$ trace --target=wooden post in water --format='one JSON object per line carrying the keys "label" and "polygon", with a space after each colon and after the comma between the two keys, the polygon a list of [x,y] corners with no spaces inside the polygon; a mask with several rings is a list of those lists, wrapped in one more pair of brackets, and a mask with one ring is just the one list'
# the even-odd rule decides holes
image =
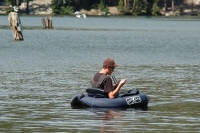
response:
{"label": "wooden post in water", "polygon": [[52,21],[51,15],[49,18],[49,28],[53,28]]}
{"label": "wooden post in water", "polygon": [[43,19],[42,17],[42,22],[43,28],[47,28],[45,21],[44,17]]}
{"label": "wooden post in water", "polygon": [[8,18],[11,28],[13,31],[13,36],[15,40],[25,40],[23,39],[22,30],[20,18],[17,12],[18,12],[18,8],[14,6],[14,11],[9,13]]}
{"label": "wooden post in water", "polygon": [[49,27],[49,20],[47,16],[46,18],[46,25],[48,29]]}
{"label": "wooden post in water", "polygon": [[43,28],[49,28],[47,29],[52,28],[53,28],[52,24],[52,20],[51,15],[50,17],[46,17],[46,22],[45,21],[44,17],[43,19],[42,17],[42,22]]}

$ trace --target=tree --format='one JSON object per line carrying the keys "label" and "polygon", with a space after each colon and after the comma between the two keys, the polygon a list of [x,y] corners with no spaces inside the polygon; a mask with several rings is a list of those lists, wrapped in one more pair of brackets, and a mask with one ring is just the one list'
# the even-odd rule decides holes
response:
{"label": "tree", "polygon": [[152,15],[154,16],[158,16],[156,15],[160,14],[160,9],[157,4],[158,4],[159,0],[154,0],[152,11]]}
{"label": "tree", "polygon": [[6,0],[6,3],[9,5],[16,6],[20,6],[21,4],[24,0]]}
{"label": "tree", "polygon": [[132,9],[132,14],[134,12],[136,3],[136,0],[133,0]]}
{"label": "tree", "polygon": [[118,10],[121,12],[123,9],[123,0],[119,0],[118,5]]}
{"label": "tree", "polygon": [[12,5],[12,6],[16,5],[16,0],[6,0],[6,2],[8,5]]}
{"label": "tree", "polygon": [[60,14],[60,6],[61,6],[58,2],[57,0],[52,0],[52,6],[51,6],[53,13],[58,14]]}
{"label": "tree", "polygon": [[174,0],[172,0],[172,9],[173,15],[175,15],[175,11],[174,4]]}
{"label": "tree", "polygon": [[124,8],[127,8],[127,0],[124,0]]}
{"label": "tree", "polygon": [[29,0],[26,0],[26,14],[29,14]]}
{"label": "tree", "polygon": [[100,9],[102,11],[107,13],[108,12],[108,8],[105,4],[105,2],[104,4],[102,0],[101,1],[100,5],[99,3],[98,5],[98,9]]}
{"label": "tree", "polygon": [[52,0],[52,6],[51,7],[53,11],[53,13],[58,14],[69,14],[73,13],[74,7],[73,5],[72,7],[72,1],[70,0],[65,0],[65,3],[62,2],[62,0],[57,1],[59,0]]}
{"label": "tree", "polygon": [[134,10],[133,14],[136,16],[140,14],[141,14],[142,7],[141,4],[142,6],[142,1],[140,0],[134,0],[134,1],[133,5],[134,3],[133,7],[134,5],[133,10],[134,8],[133,12]]}
{"label": "tree", "polygon": [[167,9],[167,0],[164,0],[164,10],[166,13]]}

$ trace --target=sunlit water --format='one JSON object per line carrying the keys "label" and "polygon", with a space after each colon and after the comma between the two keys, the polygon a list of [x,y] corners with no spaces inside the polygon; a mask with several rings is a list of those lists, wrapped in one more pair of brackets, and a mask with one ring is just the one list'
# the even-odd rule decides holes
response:
{"label": "sunlit water", "polygon": [[[146,132],[200,132],[200,112],[199,108],[200,102],[200,46],[199,42],[200,28],[199,23],[200,19],[182,18],[148,18],[142,17],[132,18],[124,17],[120,18],[110,17],[89,17],[86,19],[80,19],[73,17],[53,17],[53,23],[54,29],[48,30],[42,29],[41,17],[33,17],[21,16],[21,20],[24,28],[24,41],[13,41],[12,33],[7,20],[7,16],[0,16],[0,104],[0,132],[139,132],[137,133]],[[117,78],[126,78],[127,82],[122,89],[127,89],[137,88],[141,91],[149,95],[151,99],[147,109],[71,109],[69,102],[74,93],[79,92],[84,92],[89,85],[89,81],[92,75],[101,69],[103,60],[108,57],[113,57],[120,66],[114,73]]]}

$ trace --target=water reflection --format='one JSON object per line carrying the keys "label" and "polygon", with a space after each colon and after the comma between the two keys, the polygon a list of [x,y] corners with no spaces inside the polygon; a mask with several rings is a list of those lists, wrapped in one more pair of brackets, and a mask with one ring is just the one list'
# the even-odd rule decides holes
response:
{"label": "water reflection", "polygon": [[104,115],[103,113],[101,117],[100,115],[100,119],[102,119],[101,123],[99,124],[101,124],[100,133],[110,132],[112,133],[116,132],[116,124],[119,129],[121,128],[122,130],[125,126],[125,122],[123,120],[123,115],[125,115],[121,112],[118,112],[113,110],[109,110],[105,112],[104,111]]}
{"label": "water reflection", "polygon": [[[124,108],[118,109],[102,108],[94,109],[96,108],[91,108],[85,109],[88,111],[92,113],[93,113],[93,117],[91,119],[95,120],[93,124],[96,125],[97,129],[98,128],[100,129],[96,131],[102,133],[106,132],[110,132],[113,133],[118,132],[122,132],[126,131],[127,125],[131,126],[132,122],[131,123],[128,121],[137,121],[137,116],[134,116],[141,113],[146,113],[144,112],[148,111],[148,107],[144,107],[146,108]],[[129,116],[130,114],[131,116],[131,117]],[[136,122],[139,123],[139,122],[140,121]],[[97,122],[98,120],[98,124]],[[134,126],[133,124],[132,126]]]}

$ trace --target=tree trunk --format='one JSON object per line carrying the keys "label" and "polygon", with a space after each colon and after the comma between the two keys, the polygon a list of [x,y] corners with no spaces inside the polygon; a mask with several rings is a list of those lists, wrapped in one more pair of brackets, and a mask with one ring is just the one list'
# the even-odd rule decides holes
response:
{"label": "tree trunk", "polygon": [[193,0],[192,1],[191,11],[193,14],[193,10],[194,6]]}
{"label": "tree trunk", "polygon": [[26,0],[26,7],[27,5],[26,10],[26,14],[29,14],[29,0]]}
{"label": "tree trunk", "polygon": [[127,6],[127,2],[128,1],[124,0],[124,10]]}
{"label": "tree trunk", "polygon": [[132,13],[134,12],[135,8],[136,0],[133,0],[133,2]]}
{"label": "tree trunk", "polygon": [[168,11],[167,10],[167,0],[164,0],[164,12]]}
{"label": "tree trunk", "polygon": [[172,10],[174,17],[175,15],[175,11],[174,4],[174,0],[172,0]]}
{"label": "tree trunk", "polygon": [[19,7],[19,0],[16,0],[16,6]]}

